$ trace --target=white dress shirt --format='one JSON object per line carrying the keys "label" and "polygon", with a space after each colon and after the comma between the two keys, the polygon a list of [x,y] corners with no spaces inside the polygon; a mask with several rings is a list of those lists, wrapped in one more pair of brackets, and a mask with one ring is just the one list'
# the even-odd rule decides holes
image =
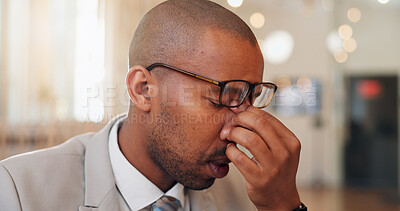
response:
{"label": "white dress shirt", "polygon": [[125,119],[121,118],[112,127],[109,137],[109,152],[111,164],[114,174],[117,186],[122,196],[132,211],[133,210],[139,210],[146,207],[165,195],[174,197],[179,200],[182,206],[183,210],[187,211],[190,210],[189,201],[184,187],[182,184],[178,183],[165,193],[149,180],[132,165],[130,164],[121,151],[118,144],[118,131]]}

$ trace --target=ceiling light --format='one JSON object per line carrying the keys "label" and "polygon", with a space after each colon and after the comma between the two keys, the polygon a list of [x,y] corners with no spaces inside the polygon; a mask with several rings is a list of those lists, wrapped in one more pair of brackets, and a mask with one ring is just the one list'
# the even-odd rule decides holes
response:
{"label": "ceiling light", "polygon": [[231,6],[237,8],[235,7],[240,7],[242,5],[243,1],[244,0],[227,0],[228,4]]}
{"label": "ceiling light", "polygon": [[376,0],[380,3],[383,4],[387,4],[390,0]]}
{"label": "ceiling light", "polygon": [[265,58],[268,63],[277,65],[286,62],[290,57],[293,51],[294,45],[294,40],[292,36],[289,32],[280,30],[278,30],[270,33],[265,39],[262,45],[262,50]]}

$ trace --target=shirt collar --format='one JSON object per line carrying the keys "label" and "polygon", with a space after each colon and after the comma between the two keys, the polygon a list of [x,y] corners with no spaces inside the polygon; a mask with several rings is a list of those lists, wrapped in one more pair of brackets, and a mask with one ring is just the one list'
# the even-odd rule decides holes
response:
{"label": "shirt collar", "polygon": [[175,197],[181,202],[183,208],[185,201],[184,188],[182,184],[178,183],[165,193],[161,190],[137,170],[134,166],[130,164],[121,151],[118,144],[118,130],[125,119],[121,117],[112,127],[109,137],[109,151],[111,164],[114,174],[117,186],[122,196],[132,210],[139,210],[153,203],[164,195]]}

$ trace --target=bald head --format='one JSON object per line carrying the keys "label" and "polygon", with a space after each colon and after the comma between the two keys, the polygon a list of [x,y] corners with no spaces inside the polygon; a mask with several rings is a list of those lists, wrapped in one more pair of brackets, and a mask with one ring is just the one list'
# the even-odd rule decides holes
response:
{"label": "bald head", "polygon": [[196,52],[202,40],[206,30],[220,30],[236,38],[246,40],[256,47],[257,43],[256,38],[247,24],[236,15],[223,7],[213,2],[206,0],[170,0],[160,4],[148,12],[143,18],[136,30],[129,49],[129,68],[135,65],[147,66],[156,62],[161,62],[169,64],[174,64],[182,60],[188,60],[192,54]]}

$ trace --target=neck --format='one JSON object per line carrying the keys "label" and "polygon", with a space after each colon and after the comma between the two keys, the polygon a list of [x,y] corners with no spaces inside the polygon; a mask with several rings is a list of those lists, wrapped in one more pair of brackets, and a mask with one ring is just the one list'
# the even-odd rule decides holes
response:
{"label": "neck", "polygon": [[143,125],[139,125],[133,121],[130,120],[130,115],[128,115],[128,119],[124,123],[120,129],[118,133],[118,143],[122,153],[129,162],[141,173],[154,184],[164,192],[168,191],[172,186],[176,184],[175,180],[158,166],[150,157],[148,153],[146,148],[147,144],[147,131],[143,129]]}

